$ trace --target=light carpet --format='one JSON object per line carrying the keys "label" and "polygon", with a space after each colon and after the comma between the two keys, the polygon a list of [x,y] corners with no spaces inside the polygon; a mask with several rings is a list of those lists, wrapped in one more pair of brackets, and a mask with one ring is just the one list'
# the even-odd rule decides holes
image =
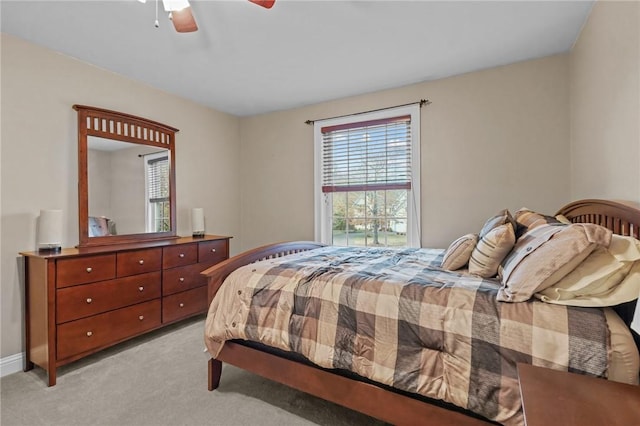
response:
{"label": "light carpet", "polygon": [[21,372],[2,378],[0,382],[0,422],[2,426],[23,425],[222,425],[228,426],[241,425],[384,425],[372,418],[298,391],[228,365],[224,365],[219,389],[212,392],[207,391],[207,366],[208,354],[204,352],[203,333],[204,317],[197,317],[126,342],[58,369],[57,385],[51,388],[46,386],[46,373],[38,367],[28,372]]}

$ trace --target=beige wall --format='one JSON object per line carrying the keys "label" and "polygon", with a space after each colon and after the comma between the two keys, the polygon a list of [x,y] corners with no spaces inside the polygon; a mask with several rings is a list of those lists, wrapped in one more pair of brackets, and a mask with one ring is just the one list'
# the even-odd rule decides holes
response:
{"label": "beige wall", "polygon": [[570,56],[571,107],[570,111],[571,151],[571,198],[614,198],[640,201],[640,1],[600,1],[595,4]]}
{"label": "beige wall", "polygon": [[106,217],[115,222],[117,234],[132,234],[146,232],[146,187],[144,158],[139,157],[154,150],[145,145],[133,144],[118,141],[112,143],[118,143],[129,147],[113,151],[107,151],[91,149],[91,137],[89,137],[89,147],[87,151],[88,217]]}
{"label": "beige wall", "polygon": [[246,118],[241,121],[241,155],[243,166],[241,188],[242,250],[279,240],[313,239],[313,128],[303,121],[402,104],[426,98],[434,103],[421,109],[422,197],[422,247],[445,247],[455,238],[467,232],[477,232],[486,218],[503,208],[515,209],[525,206],[551,213],[569,200],[568,55],[559,55],[454,77],[292,110]]}
{"label": "beige wall", "polygon": [[111,205],[111,194],[113,186],[112,181],[112,157],[111,152],[107,151],[87,149],[87,165],[88,205],[88,216],[104,216],[109,218],[113,217]]}
{"label": "beige wall", "polygon": [[640,2],[597,2],[572,54],[555,56],[291,110],[239,119],[198,105],[2,34],[1,171],[1,256],[2,357],[22,352],[22,280],[18,252],[35,248],[35,219],[40,208],[61,208],[66,212],[64,246],[77,244],[77,179],[74,102],[129,112],[178,127],[177,150],[178,233],[190,234],[189,208],[204,207],[208,232],[234,236],[231,253],[279,240],[313,239],[313,130],[304,121],[430,99],[434,104],[422,108],[422,246],[443,247],[458,235],[477,231],[487,217],[502,208],[518,209],[521,205],[549,213],[572,199],[591,197],[640,199],[640,97],[639,42]]}
{"label": "beige wall", "polygon": [[23,352],[23,279],[18,252],[36,249],[36,219],[40,209],[61,209],[65,212],[63,246],[73,246],[78,243],[77,206],[77,152],[75,111],[70,107],[74,104],[93,105],[146,117],[179,128],[176,141],[178,232],[183,235],[191,234],[189,209],[196,206],[205,208],[207,232],[234,236],[231,245],[233,253],[237,252],[240,224],[238,213],[240,207],[239,190],[239,119],[193,103],[134,81],[72,59],[2,33],[1,40],[1,121],[1,289],[1,357]]}
{"label": "beige wall", "polygon": [[[111,155],[111,175],[109,179],[112,183],[110,198],[111,214],[110,219],[115,220],[116,230],[119,234],[132,234],[146,231],[146,207],[147,203],[146,192],[145,159],[138,156],[153,151],[148,146],[138,145],[131,148],[114,151]],[[89,192],[89,202],[96,193]],[[91,216],[91,208],[89,211]]]}

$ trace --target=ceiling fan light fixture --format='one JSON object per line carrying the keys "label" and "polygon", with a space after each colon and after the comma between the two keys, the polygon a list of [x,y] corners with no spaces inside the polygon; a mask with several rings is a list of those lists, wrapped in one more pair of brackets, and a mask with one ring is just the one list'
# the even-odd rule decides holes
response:
{"label": "ceiling fan light fixture", "polygon": [[179,11],[184,9],[190,6],[188,0],[161,0],[163,1],[163,5],[166,12],[170,12]]}
{"label": "ceiling fan light fixture", "polygon": [[[194,32],[198,30],[198,27],[194,17],[188,0],[162,0],[163,6],[174,26],[177,32],[182,33]],[[274,4],[276,0],[248,0],[251,2],[267,9],[270,9]],[[159,27],[158,14],[158,4],[160,0],[155,0],[155,11],[156,19],[154,25],[157,29]],[[146,3],[146,0],[137,0],[142,3]]]}

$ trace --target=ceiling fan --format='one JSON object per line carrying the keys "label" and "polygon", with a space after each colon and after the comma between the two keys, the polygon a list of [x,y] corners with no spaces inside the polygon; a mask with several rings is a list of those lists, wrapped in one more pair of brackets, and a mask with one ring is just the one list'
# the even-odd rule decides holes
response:
{"label": "ceiling fan", "polygon": [[[169,13],[169,18],[172,21],[177,32],[193,32],[198,30],[198,28],[190,6],[188,0],[162,0],[165,11]],[[273,6],[276,0],[247,0],[262,7],[269,9]],[[159,27],[159,22],[157,18],[158,8],[158,0],[156,0],[156,19],[155,24],[156,28]],[[146,0],[137,0],[142,3],[146,3]]]}

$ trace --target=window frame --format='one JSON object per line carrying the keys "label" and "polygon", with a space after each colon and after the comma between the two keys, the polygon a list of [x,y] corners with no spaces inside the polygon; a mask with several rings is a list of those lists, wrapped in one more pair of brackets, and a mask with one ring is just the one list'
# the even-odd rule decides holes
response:
{"label": "window frame", "polygon": [[333,192],[322,192],[323,154],[323,141],[322,128],[376,120],[382,120],[406,115],[410,115],[411,147],[411,187],[407,199],[407,247],[420,247],[421,243],[420,226],[420,193],[420,144],[420,104],[414,104],[397,107],[323,120],[314,121],[314,236],[315,240],[325,244],[332,244],[332,210]]}
{"label": "window frame", "polygon": [[[146,232],[166,232],[164,231],[157,231],[155,227],[157,219],[155,216],[154,210],[152,207],[152,202],[150,196],[150,180],[151,164],[154,163],[160,162],[166,159],[167,162],[169,162],[169,152],[163,152],[148,154],[144,155],[145,175],[145,212],[146,222],[145,224]],[[170,203],[170,194],[165,201],[161,201]],[[170,167],[170,162],[167,166]],[[167,172],[170,176],[170,171]]]}

